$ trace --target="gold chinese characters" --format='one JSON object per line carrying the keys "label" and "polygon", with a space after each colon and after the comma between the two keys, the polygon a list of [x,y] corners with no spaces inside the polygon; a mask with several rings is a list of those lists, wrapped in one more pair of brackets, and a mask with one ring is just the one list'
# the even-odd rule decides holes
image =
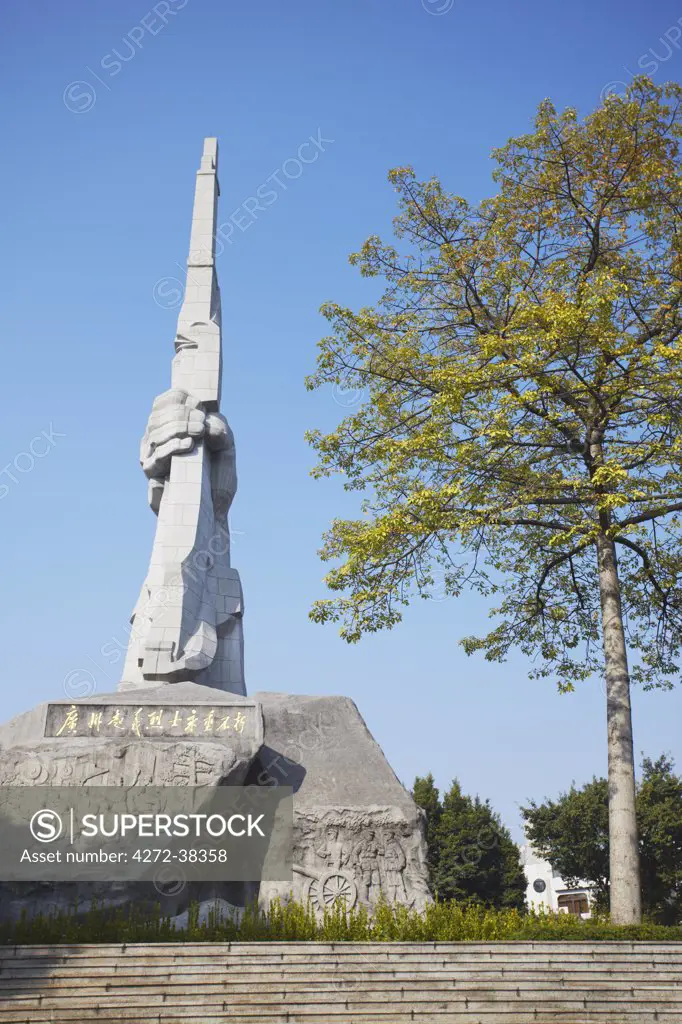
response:
{"label": "gold chinese characters", "polygon": [[126,737],[183,736],[225,736],[232,733],[242,735],[248,719],[240,708],[223,705],[211,707],[207,706],[189,707],[165,706],[161,707],[125,705],[115,706],[72,705],[66,709],[61,706],[52,706],[50,711],[56,713],[49,716],[46,734],[57,737],[72,736],[117,736]]}

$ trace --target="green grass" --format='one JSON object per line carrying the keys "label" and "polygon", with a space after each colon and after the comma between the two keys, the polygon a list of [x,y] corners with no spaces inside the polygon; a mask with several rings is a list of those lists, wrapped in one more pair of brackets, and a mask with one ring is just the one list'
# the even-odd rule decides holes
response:
{"label": "green grass", "polygon": [[72,912],[29,918],[25,916],[18,922],[0,924],[0,943],[12,944],[180,942],[273,941],[376,941],[432,942],[437,941],[503,941],[517,940],[570,941],[631,940],[682,941],[682,925],[670,927],[653,924],[623,927],[614,925],[604,916],[585,921],[565,914],[521,914],[514,910],[500,911],[448,902],[433,903],[422,913],[381,903],[371,915],[363,907],[346,912],[339,905],[318,920],[310,906],[292,901],[285,904],[275,900],[267,913],[249,906],[240,919],[220,920],[214,913],[206,923],[198,923],[198,906],[191,906],[187,928],[175,928],[158,906],[151,912],[131,908],[124,911],[96,908],[83,913]]}

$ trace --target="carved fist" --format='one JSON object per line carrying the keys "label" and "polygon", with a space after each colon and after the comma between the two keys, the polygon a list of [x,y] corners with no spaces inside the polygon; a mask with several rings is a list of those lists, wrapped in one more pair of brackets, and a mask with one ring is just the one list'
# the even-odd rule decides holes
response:
{"label": "carved fist", "polygon": [[228,446],[230,433],[228,425],[222,416],[205,412],[200,402],[186,392],[172,388],[159,396],[154,401],[151,414],[141,444],[141,462],[144,473],[151,479],[161,479],[168,475],[172,456],[179,453],[191,451],[196,440],[204,437],[214,451]]}
{"label": "carved fist", "polygon": [[206,413],[201,403],[182,389],[170,389],[156,398],[141,444],[140,460],[144,473],[149,479],[149,503],[154,512],[158,514],[165,478],[169,475],[171,458],[176,454],[191,451],[197,440],[204,438],[208,447],[216,454],[217,461],[212,480],[213,501],[219,514],[225,514],[236,489],[236,475],[234,453],[234,438],[225,418],[218,413]]}

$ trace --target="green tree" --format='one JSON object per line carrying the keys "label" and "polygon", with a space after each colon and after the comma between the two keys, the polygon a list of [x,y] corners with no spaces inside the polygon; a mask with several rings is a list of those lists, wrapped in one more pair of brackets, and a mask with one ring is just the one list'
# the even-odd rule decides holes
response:
{"label": "green tree", "polygon": [[489,802],[464,795],[456,779],[441,801],[431,775],[415,780],[413,795],[416,802],[427,812],[427,842],[431,887],[439,898],[467,902],[476,901],[495,908],[524,908],[526,883],[519,857],[519,850]]}
{"label": "green tree", "polygon": [[[595,778],[580,789],[573,787],[555,801],[547,800],[540,804],[532,802],[522,810],[529,840],[540,854],[548,860],[570,885],[589,882],[598,907],[608,908],[609,874],[608,785],[605,779]],[[663,756],[656,761],[645,759],[642,764],[642,778],[637,788],[636,805],[640,842],[643,910],[664,925],[679,923],[682,918],[682,779],[674,773],[674,762]]]}
{"label": "green tree", "polygon": [[[516,645],[534,661],[533,675],[553,676],[563,691],[597,671],[605,676],[607,692],[611,909],[615,923],[637,923],[641,916],[630,695],[631,675],[646,686],[667,685],[677,676],[682,620],[682,547],[680,543],[682,420],[682,185],[679,156],[681,87],[638,78],[625,98],[611,97],[581,121],[572,108],[559,114],[548,100],[540,104],[533,131],[495,151],[497,194],[477,206],[445,192],[438,179],[420,183],[408,167],[390,173],[401,207],[395,225],[399,248],[372,236],[350,261],[388,284],[379,305],[356,312],[331,304],[324,308],[334,332],[321,341],[317,372],[307,381],[311,389],[329,383],[366,391],[367,400],[332,432],[308,434],[319,455],[316,476],[344,473],[346,489],[364,491],[361,519],[333,521],[320,554],[335,564],[325,579],[334,596],[316,603],[310,614],[317,621],[340,620],[346,640],[395,624],[412,595],[430,596],[436,579],[454,596],[471,587],[499,598],[492,612],[498,622],[486,636],[463,638],[464,649],[500,661]],[[629,671],[628,647],[636,656]]]}
{"label": "green tree", "polygon": [[429,773],[426,777],[416,777],[412,791],[412,795],[417,805],[423,809],[426,815],[426,828],[427,860],[431,885],[433,889],[436,869],[438,848],[437,841],[437,832],[442,810],[439,791],[435,784],[433,775]]}
{"label": "green tree", "polygon": [[682,777],[675,774],[673,761],[664,756],[655,761],[644,759],[642,766],[642,779],[638,788],[637,807],[640,836],[644,909],[664,924],[682,923]]}
{"label": "green tree", "polygon": [[609,849],[608,784],[605,779],[594,778],[579,790],[574,786],[555,801],[547,800],[538,805],[534,802],[521,809],[526,823],[527,838],[537,852],[552,864],[570,887],[587,882],[592,887],[592,895],[599,909],[607,909],[609,904]]}

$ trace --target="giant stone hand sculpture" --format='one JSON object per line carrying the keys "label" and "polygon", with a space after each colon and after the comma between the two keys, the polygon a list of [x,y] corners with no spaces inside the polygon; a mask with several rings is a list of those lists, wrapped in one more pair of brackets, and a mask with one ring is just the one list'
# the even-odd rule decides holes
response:
{"label": "giant stone hand sculpture", "polygon": [[243,603],[239,574],[230,566],[230,543],[227,515],[237,487],[234,438],[225,418],[219,413],[222,354],[220,296],[215,268],[215,230],[219,190],[217,178],[217,139],[207,139],[197,177],[185,298],[179,316],[172,373],[172,388],[156,398],[141,445],[141,465],[149,480],[149,502],[158,519],[150,568],[132,617],[132,632],[120,688],[149,687],[160,681],[191,681],[244,695],[242,615]]}

